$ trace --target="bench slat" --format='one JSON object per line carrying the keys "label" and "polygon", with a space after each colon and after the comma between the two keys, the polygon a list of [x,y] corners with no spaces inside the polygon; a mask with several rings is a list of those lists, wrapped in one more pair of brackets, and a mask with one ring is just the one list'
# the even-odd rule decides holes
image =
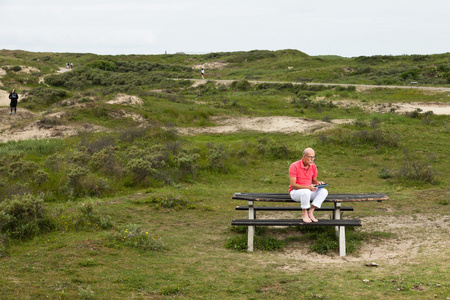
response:
{"label": "bench slat", "polygon": [[[284,206],[256,206],[253,208],[257,211],[302,211],[302,208],[298,206],[292,206],[288,207]],[[330,207],[326,207],[316,208],[315,211],[334,211],[335,209],[334,207],[328,206]],[[354,211],[353,207],[349,206],[343,206],[339,208],[342,211]],[[235,210],[247,210],[250,208],[247,206],[236,206]]]}
{"label": "bench slat", "polygon": [[[380,193],[368,193],[364,194],[328,194],[328,195],[324,202],[349,202],[372,201],[380,201],[378,202],[389,200],[389,198],[387,195]],[[234,193],[232,199],[237,200],[257,201],[276,202],[295,202],[290,197],[288,193]]]}
{"label": "bench slat", "polygon": [[236,219],[232,221],[231,225],[254,226],[361,226],[361,221],[356,219],[343,219],[339,220],[329,219],[321,219],[317,222],[306,223],[301,219]]}

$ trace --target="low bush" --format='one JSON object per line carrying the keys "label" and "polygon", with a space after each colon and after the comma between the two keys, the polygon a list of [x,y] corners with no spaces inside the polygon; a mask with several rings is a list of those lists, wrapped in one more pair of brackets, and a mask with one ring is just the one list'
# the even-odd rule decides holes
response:
{"label": "low bush", "polygon": [[158,235],[149,233],[149,232],[142,229],[140,225],[134,224],[129,224],[124,226],[118,230],[114,230],[108,237],[108,239],[116,244],[144,251],[161,251],[167,248]]}
{"label": "low bush", "polygon": [[79,209],[79,213],[76,216],[73,221],[74,228],[78,230],[90,230],[111,229],[114,224],[110,216],[108,215],[104,216],[100,215],[94,210],[94,204],[91,200],[90,202],[83,203]]}
{"label": "low bush", "polygon": [[54,228],[54,224],[47,211],[44,206],[44,200],[40,197],[27,194],[23,195],[17,195],[10,198],[7,198],[0,202],[0,233],[6,234],[12,238],[23,239],[32,237],[39,233],[46,232]]}
{"label": "low bush", "polygon": [[235,81],[231,83],[230,89],[237,91],[247,91],[251,89],[252,89],[252,87],[250,83],[248,81],[244,80],[242,81]]}
{"label": "low bush", "polygon": [[398,178],[405,180],[409,180],[426,183],[433,184],[437,184],[437,180],[435,178],[435,173],[432,168],[433,167],[425,162],[419,161],[409,161],[404,163],[404,164],[395,174]]}
{"label": "low bush", "polygon": [[386,133],[381,130],[361,130],[353,133],[340,130],[338,130],[329,135],[319,135],[318,137],[319,141],[323,144],[330,144],[346,146],[353,147],[360,147],[367,146],[375,149],[379,149],[384,147],[389,148],[398,148],[400,144],[399,143],[399,137]]}
{"label": "low bush", "polygon": [[63,90],[51,88],[43,87],[32,88],[30,91],[25,91],[27,96],[23,98],[22,103],[26,108],[43,107],[47,107],[62,100],[67,96],[67,92]]}
{"label": "low bush", "polygon": [[258,139],[258,150],[260,153],[268,158],[273,159],[278,159],[290,157],[291,153],[292,153],[287,146],[270,138],[263,137],[263,138]]}
{"label": "low bush", "polygon": [[229,158],[231,153],[222,145],[215,145],[210,143],[209,142],[207,146],[208,150],[207,158],[208,162],[208,165],[211,170],[217,171],[223,173],[227,173],[230,169],[228,164],[227,161]]}

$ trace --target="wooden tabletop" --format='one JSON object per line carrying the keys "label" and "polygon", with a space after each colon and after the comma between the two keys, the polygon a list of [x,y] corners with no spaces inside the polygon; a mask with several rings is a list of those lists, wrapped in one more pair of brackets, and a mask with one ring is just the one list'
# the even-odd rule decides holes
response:
{"label": "wooden tabletop", "polygon": [[[372,201],[376,201],[380,202],[389,200],[389,197],[387,195],[380,193],[365,193],[363,194],[329,194],[324,202],[355,202]],[[271,202],[295,202],[290,197],[288,193],[235,193],[231,199],[238,200],[256,201]]]}

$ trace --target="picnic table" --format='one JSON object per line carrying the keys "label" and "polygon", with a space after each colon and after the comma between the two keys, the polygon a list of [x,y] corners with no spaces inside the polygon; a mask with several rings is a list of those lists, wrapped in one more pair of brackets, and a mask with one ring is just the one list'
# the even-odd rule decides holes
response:
{"label": "picnic table", "polygon": [[[256,211],[292,211],[301,210],[299,203],[292,200],[288,193],[235,193],[231,199],[247,201],[248,206],[237,206],[235,210],[248,210],[248,219],[238,219],[232,220],[232,225],[237,225],[248,226],[248,251],[253,253],[253,243],[255,230],[255,226],[335,226],[336,234],[339,240],[339,252],[340,256],[346,256],[345,233],[345,226],[361,226],[360,220],[352,219],[341,219],[342,211],[353,211],[353,207],[346,206],[342,206],[342,203],[353,202],[360,202],[375,201],[379,202],[389,200],[389,197],[384,194],[378,193],[352,194],[329,194],[323,203],[333,203],[333,206],[317,208],[316,211],[333,211],[332,219],[320,219],[316,222],[307,223],[300,219],[256,219]],[[254,206],[255,202],[269,202],[274,203],[278,202],[287,203],[297,203],[297,206]]]}

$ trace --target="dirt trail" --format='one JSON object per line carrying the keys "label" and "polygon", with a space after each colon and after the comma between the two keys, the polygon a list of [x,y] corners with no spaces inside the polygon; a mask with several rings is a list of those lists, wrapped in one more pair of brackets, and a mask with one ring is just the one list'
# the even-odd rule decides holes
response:
{"label": "dirt trail", "polygon": [[[378,85],[373,85],[351,84],[325,83],[298,82],[290,82],[268,81],[253,81],[249,80],[248,82],[252,84],[268,83],[275,84],[295,84],[293,85],[305,84],[313,86],[315,85],[334,86],[340,86],[345,87],[354,86],[357,90],[372,89],[382,88],[393,89],[414,89],[432,91],[446,92],[450,92],[450,88],[444,87],[433,87],[421,86],[417,87],[405,86],[400,86]],[[213,80],[208,79],[207,81],[211,81],[222,84],[229,85],[236,80],[217,80],[213,79]],[[174,79],[177,80],[188,80],[196,82],[203,82],[206,80],[200,79]]]}

